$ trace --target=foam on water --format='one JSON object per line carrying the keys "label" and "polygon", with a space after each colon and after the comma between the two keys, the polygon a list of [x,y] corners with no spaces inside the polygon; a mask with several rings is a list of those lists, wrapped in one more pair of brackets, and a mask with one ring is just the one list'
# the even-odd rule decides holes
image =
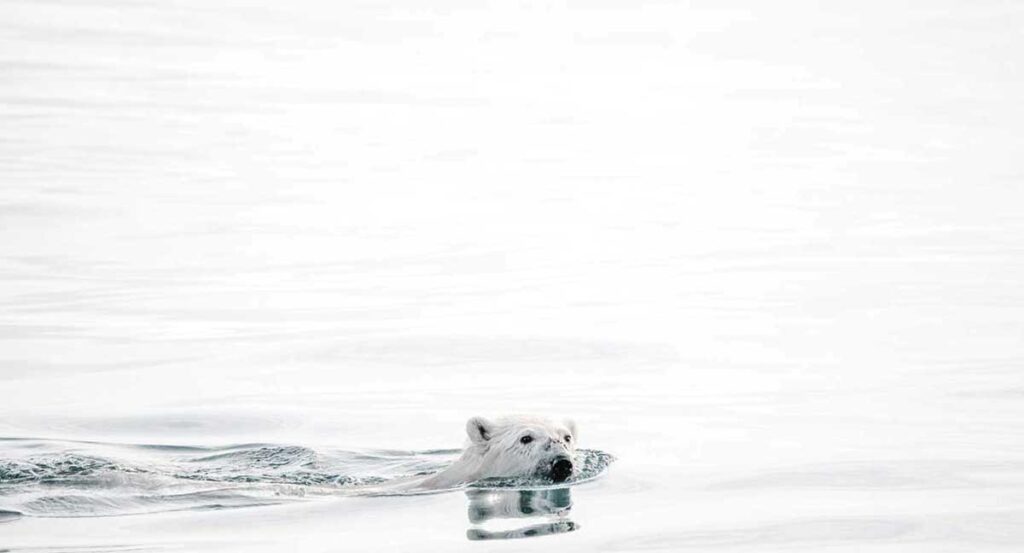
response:
{"label": "foam on water", "polygon": [[[348,495],[403,495],[394,489],[379,492],[376,486],[436,473],[458,457],[459,450],[449,449],[422,451],[368,451],[318,450],[294,445],[248,444],[219,448],[12,440],[17,446],[0,461],[0,520],[21,515],[70,517],[136,514],[174,510],[215,509],[273,504],[315,496]],[[567,484],[584,482],[599,476],[613,459],[609,454],[593,450],[580,450],[580,471]],[[475,488],[532,489],[551,487],[552,482],[536,478],[491,479],[470,485]]]}

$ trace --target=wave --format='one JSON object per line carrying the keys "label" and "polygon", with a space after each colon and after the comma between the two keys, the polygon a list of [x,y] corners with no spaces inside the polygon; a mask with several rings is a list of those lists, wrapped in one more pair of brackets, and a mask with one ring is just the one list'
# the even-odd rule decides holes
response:
{"label": "wave", "polygon": [[31,458],[23,461],[15,460],[0,460],[0,484],[34,481],[39,482],[50,482],[61,481],[69,478],[90,476],[100,470],[121,470],[128,471],[132,469],[119,467],[113,462],[103,459],[73,454],[63,454],[59,455]]}

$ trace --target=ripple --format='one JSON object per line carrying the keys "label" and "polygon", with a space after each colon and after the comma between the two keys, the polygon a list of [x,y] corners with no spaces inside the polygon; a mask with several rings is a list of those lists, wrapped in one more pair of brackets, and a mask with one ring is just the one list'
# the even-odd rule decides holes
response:
{"label": "ripple", "polygon": [[316,451],[307,448],[296,446],[265,446],[221,453],[199,457],[191,460],[195,462],[222,462],[234,464],[242,464],[253,467],[267,467],[274,468],[290,464],[301,463],[312,464],[316,459]]}
{"label": "ripple", "polygon": [[327,458],[308,448],[297,446],[283,446],[262,445],[253,447],[245,447],[189,459],[188,463],[199,467],[175,473],[176,478],[220,482],[288,484],[303,486],[324,486],[347,487],[380,483],[387,480],[382,476],[360,476],[341,473],[335,468],[343,468],[346,464]]}
{"label": "ripple", "polygon": [[71,454],[66,454],[53,457],[36,457],[21,461],[13,460],[0,460],[0,484],[5,484],[32,481],[43,482],[49,482],[92,475],[104,470],[113,470],[132,471],[130,467],[123,467],[111,461],[105,459]]}
{"label": "ripple", "polygon": [[538,476],[522,477],[505,477],[484,479],[470,485],[470,487],[485,489],[503,489],[507,488],[528,489],[545,489],[586,482],[598,477],[615,461],[615,457],[610,454],[597,450],[581,449],[576,452],[579,469],[572,477],[563,482],[555,483],[548,478]]}

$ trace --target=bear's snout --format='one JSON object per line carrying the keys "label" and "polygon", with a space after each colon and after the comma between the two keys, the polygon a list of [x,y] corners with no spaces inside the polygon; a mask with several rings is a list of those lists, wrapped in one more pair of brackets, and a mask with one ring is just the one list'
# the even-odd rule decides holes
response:
{"label": "bear's snout", "polygon": [[573,469],[573,465],[570,459],[566,457],[557,457],[551,465],[551,478],[556,482],[563,482],[571,476]]}

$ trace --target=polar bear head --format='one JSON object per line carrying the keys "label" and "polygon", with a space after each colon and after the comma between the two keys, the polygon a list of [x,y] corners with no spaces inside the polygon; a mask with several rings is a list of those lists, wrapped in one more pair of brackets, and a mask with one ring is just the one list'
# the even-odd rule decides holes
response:
{"label": "polar bear head", "polygon": [[577,432],[575,423],[570,420],[559,422],[533,417],[517,416],[493,420],[480,417],[473,417],[467,421],[466,428],[470,441],[464,456],[476,461],[475,478],[531,476],[543,476],[558,482],[564,481],[575,473]]}

